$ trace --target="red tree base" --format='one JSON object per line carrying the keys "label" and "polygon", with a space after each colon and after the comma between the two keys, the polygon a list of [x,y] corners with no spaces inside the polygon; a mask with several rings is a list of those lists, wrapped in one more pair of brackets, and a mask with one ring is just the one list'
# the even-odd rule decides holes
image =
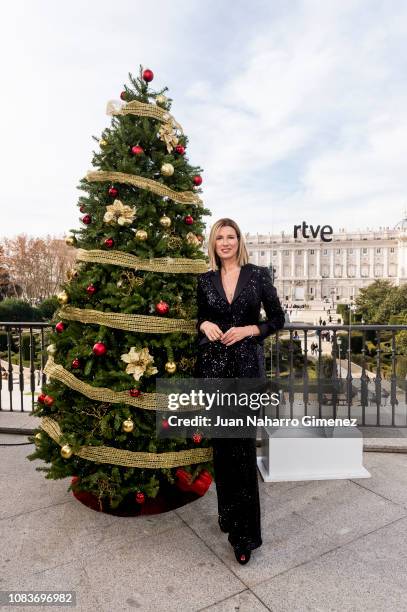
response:
{"label": "red tree base", "polygon": [[[182,491],[175,485],[167,485],[169,486],[161,485],[160,490],[155,498],[150,498],[146,497],[144,503],[140,504],[135,501],[135,495],[128,496],[117,508],[111,508],[106,504],[100,505],[97,497],[91,493],[83,491],[72,491],[75,498],[83,504],[96,511],[110,514],[118,516],[132,516],[157,514],[167,512],[183,506],[196,500],[203,495],[190,491]],[[77,477],[72,477],[72,483],[77,482]]]}

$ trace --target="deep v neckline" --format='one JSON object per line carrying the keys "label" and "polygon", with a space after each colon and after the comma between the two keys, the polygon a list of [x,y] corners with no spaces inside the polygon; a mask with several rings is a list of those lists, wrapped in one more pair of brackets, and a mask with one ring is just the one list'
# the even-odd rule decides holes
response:
{"label": "deep v neckline", "polygon": [[237,278],[236,284],[234,290],[231,301],[229,302],[226,292],[224,285],[223,287],[222,276],[221,271],[219,271],[220,280],[226,299],[226,300],[230,306],[233,302],[235,297],[236,291],[236,290],[238,286],[242,271],[243,267],[244,266],[240,266],[239,274]]}

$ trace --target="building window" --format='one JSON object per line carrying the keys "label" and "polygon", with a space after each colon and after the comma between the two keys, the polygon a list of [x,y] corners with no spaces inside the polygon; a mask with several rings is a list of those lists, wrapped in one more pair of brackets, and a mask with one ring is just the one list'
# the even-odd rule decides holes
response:
{"label": "building window", "polygon": [[274,250],[272,253],[273,256],[276,256],[277,255],[277,251]]}
{"label": "building window", "polygon": [[302,250],[297,250],[297,255],[301,255],[302,254]]}
{"label": "building window", "polygon": [[283,255],[288,256],[289,255],[289,251],[288,250],[284,250],[283,253]]}
{"label": "building window", "polygon": [[381,248],[376,248],[376,253],[379,254],[381,253]]}
{"label": "building window", "polygon": [[262,256],[266,255],[265,254],[265,251],[261,251],[260,254]]}
{"label": "building window", "polygon": [[362,251],[363,254],[367,254],[367,248],[363,248]]}
{"label": "building window", "polygon": [[314,249],[311,249],[310,252],[311,255],[314,255],[315,252]]}
{"label": "building window", "polygon": [[390,249],[390,253],[394,253],[395,251],[394,247],[391,247]]}
{"label": "building window", "polygon": [[328,253],[327,249],[323,249],[323,255],[327,255],[327,251]]}
{"label": "building window", "polygon": [[338,255],[339,254],[341,253],[341,249],[337,249],[336,251]]}

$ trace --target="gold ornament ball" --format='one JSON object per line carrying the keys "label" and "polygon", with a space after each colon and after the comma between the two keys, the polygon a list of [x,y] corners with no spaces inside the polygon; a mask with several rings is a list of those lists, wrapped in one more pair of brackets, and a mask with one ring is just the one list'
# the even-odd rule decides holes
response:
{"label": "gold ornament ball", "polygon": [[140,241],[144,241],[147,240],[148,235],[146,231],[141,229],[137,230],[135,235],[136,239]]}
{"label": "gold ornament ball", "polygon": [[57,349],[55,344],[51,344],[47,346],[47,351],[49,355],[53,355],[56,354]]}
{"label": "gold ornament ball", "polygon": [[60,452],[61,456],[65,459],[69,459],[72,456],[73,452],[72,448],[70,445],[66,444],[62,446]]}
{"label": "gold ornament ball", "polygon": [[39,444],[40,443],[42,439],[42,435],[41,432],[37,432],[34,437],[35,440],[35,444]]}
{"label": "gold ornament ball", "polygon": [[164,163],[161,167],[161,174],[164,176],[172,176],[174,173],[174,168],[172,164],[168,163]]}
{"label": "gold ornament ball", "polygon": [[65,304],[69,301],[69,297],[67,293],[64,291],[63,291],[57,295],[57,298],[60,303],[61,304]]}
{"label": "gold ornament ball", "polygon": [[107,145],[107,141],[105,139],[101,139],[99,142],[100,147],[103,147]]}
{"label": "gold ornament ball", "polygon": [[169,228],[171,225],[171,219],[167,216],[165,215],[161,217],[159,221],[161,226],[165,228]]}
{"label": "gold ornament ball", "polygon": [[165,105],[167,101],[168,100],[166,96],[162,94],[158,95],[157,94],[156,100],[156,104],[161,105]]}
{"label": "gold ornament ball", "polygon": [[123,421],[122,426],[122,431],[128,433],[132,432],[134,428],[134,423],[131,419],[127,419]]}
{"label": "gold ornament ball", "polygon": [[75,244],[76,240],[77,239],[73,236],[68,235],[68,236],[65,237],[65,243],[69,246],[73,246]]}
{"label": "gold ornament ball", "polygon": [[165,364],[165,368],[166,372],[170,374],[174,374],[176,372],[177,368],[176,363],[172,361],[170,361]]}

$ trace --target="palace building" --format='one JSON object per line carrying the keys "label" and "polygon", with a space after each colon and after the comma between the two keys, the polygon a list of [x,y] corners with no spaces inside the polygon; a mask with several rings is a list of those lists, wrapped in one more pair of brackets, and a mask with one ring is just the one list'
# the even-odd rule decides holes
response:
{"label": "palace building", "polygon": [[407,217],[391,229],[387,227],[376,230],[348,231],[341,229],[330,236],[331,242],[323,242],[319,236],[315,238],[304,238],[299,231],[297,238],[284,232],[277,234],[244,234],[251,262],[271,269],[277,291],[282,300],[293,301],[327,300],[346,303],[354,299],[360,289],[367,286],[378,279],[387,279],[398,285],[407,281]]}

